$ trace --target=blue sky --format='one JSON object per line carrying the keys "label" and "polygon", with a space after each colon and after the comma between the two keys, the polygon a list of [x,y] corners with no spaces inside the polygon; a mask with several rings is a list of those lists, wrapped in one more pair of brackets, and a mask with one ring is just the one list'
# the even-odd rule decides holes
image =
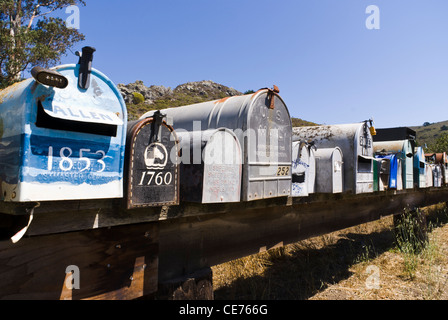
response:
{"label": "blue sky", "polygon": [[[242,92],[277,85],[289,109],[292,116],[319,123],[332,124],[358,122],[373,117],[377,128],[420,125],[426,122],[448,121],[448,1],[444,0],[242,0],[127,0],[86,0],[87,5],[80,7],[80,30],[87,38],[74,49],[79,51],[85,44],[96,47],[93,66],[109,76],[116,84],[141,80],[147,85],[162,85],[173,88],[180,84],[191,81],[210,80],[232,87]],[[368,30],[365,23],[370,15],[365,10],[371,4],[379,8],[379,30]],[[70,54],[63,59],[63,63],[77,62],[77,58]],[[57,14],[62,18],[70,16],[62,11]]]}

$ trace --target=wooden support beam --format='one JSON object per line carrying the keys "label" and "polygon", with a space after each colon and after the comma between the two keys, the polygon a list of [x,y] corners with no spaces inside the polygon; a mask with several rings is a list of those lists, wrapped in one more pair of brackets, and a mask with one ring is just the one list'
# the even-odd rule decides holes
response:
{"label": "wooden support beam", "polygon": [[268,208],[256,208],[249,210],[237,210],[220,214],[162,221],[160,228],[159,282],[163,282],[169,279],[182,276],[204,268],[269,249],[280,245],[284,245],[308,238],[379,219],[380,217],[399,213],[406,207],[420,207],[445,201],[448,197],[448,189],[434,189],[415,191],[411,190],[407,192],[368,194],[349,197],[341,195],[325,196],[317,195],[307,198],[296,198],[291,205]]}
{"label": "wooden support beam", "polygon": [[27,237],[14,244],[10,241],[0,241],[0,299],[132,299],[156,293],[158,284],[158,226],[154,222],[140,225],[133,225],[42,236],[36,237]]}

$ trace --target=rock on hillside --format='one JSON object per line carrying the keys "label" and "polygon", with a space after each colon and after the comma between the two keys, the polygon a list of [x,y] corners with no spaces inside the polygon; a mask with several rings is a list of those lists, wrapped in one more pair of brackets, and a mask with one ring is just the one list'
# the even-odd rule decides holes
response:
{"label": "rock on hillside", "polygon": [[131,105],[134,101],[134,93],[136,92],[141,94],[144,98],[144,104],[151,105],[155,103],[159,100],[169,100],[174,101],[178,100],[186,95],[190,97],[198,97],[203,98],[204,101],[218,99],[228,96],[240,95],[242,93],[236,90],[209,80],[194,82],[190,82],[177,86],[174,90],[168,87],[153,85],[149,87],[145,86],[141,80],[138,80],[127,85],[121,84],[116,85],[121,92],[126,103]]}

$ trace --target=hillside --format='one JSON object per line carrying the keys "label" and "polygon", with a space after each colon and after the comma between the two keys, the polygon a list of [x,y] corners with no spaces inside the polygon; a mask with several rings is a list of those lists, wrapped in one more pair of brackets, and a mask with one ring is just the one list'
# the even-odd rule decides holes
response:
{"label": "hillside", "polygon": [[416,131],[417,135],[417,141],[419,145],[424,146],[425,144],[429,147],[434,144],[438,137],[444,133],[448,131],[448,120],[434,123],[424,123],[424,125],[411,127],[410,128]]}
{"label": "hillside", "polygon": [[[180,85],[173,89],[162,86],[153,85],[149,87],[145,86],[143,81],[138,80],[127,85],[121,84],[116,85],[122,94],[127,106],[129,120],[135,120],[148,111],[181,106],[220,99],[231,96],[242,95],[243,93],[226,86],[209,80],[194,82],[190,82]],[[292,118],[293,126],[307,126],[316,125],[315,123],[297,118]],[[245,93],[251,93],[255,91],[250,90]]]}

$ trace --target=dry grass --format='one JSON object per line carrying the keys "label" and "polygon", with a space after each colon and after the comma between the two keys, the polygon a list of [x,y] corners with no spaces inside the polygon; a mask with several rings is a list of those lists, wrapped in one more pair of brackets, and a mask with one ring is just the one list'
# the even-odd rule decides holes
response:
{"label": "dry grass", "polygon": [[400,251],[395,242],[393,217],[387,217],[376,221],[318,237],[313,238],[255,255],[250,256],[213,267],[215,294],[215,299],[274,299],[289,300],[354,299],[358,300],[367,299],[448,299],[448,223],[448,215],[446,205],[442,204],[423,209],[427,216],[430,230],[428,245],[419,253]]}

